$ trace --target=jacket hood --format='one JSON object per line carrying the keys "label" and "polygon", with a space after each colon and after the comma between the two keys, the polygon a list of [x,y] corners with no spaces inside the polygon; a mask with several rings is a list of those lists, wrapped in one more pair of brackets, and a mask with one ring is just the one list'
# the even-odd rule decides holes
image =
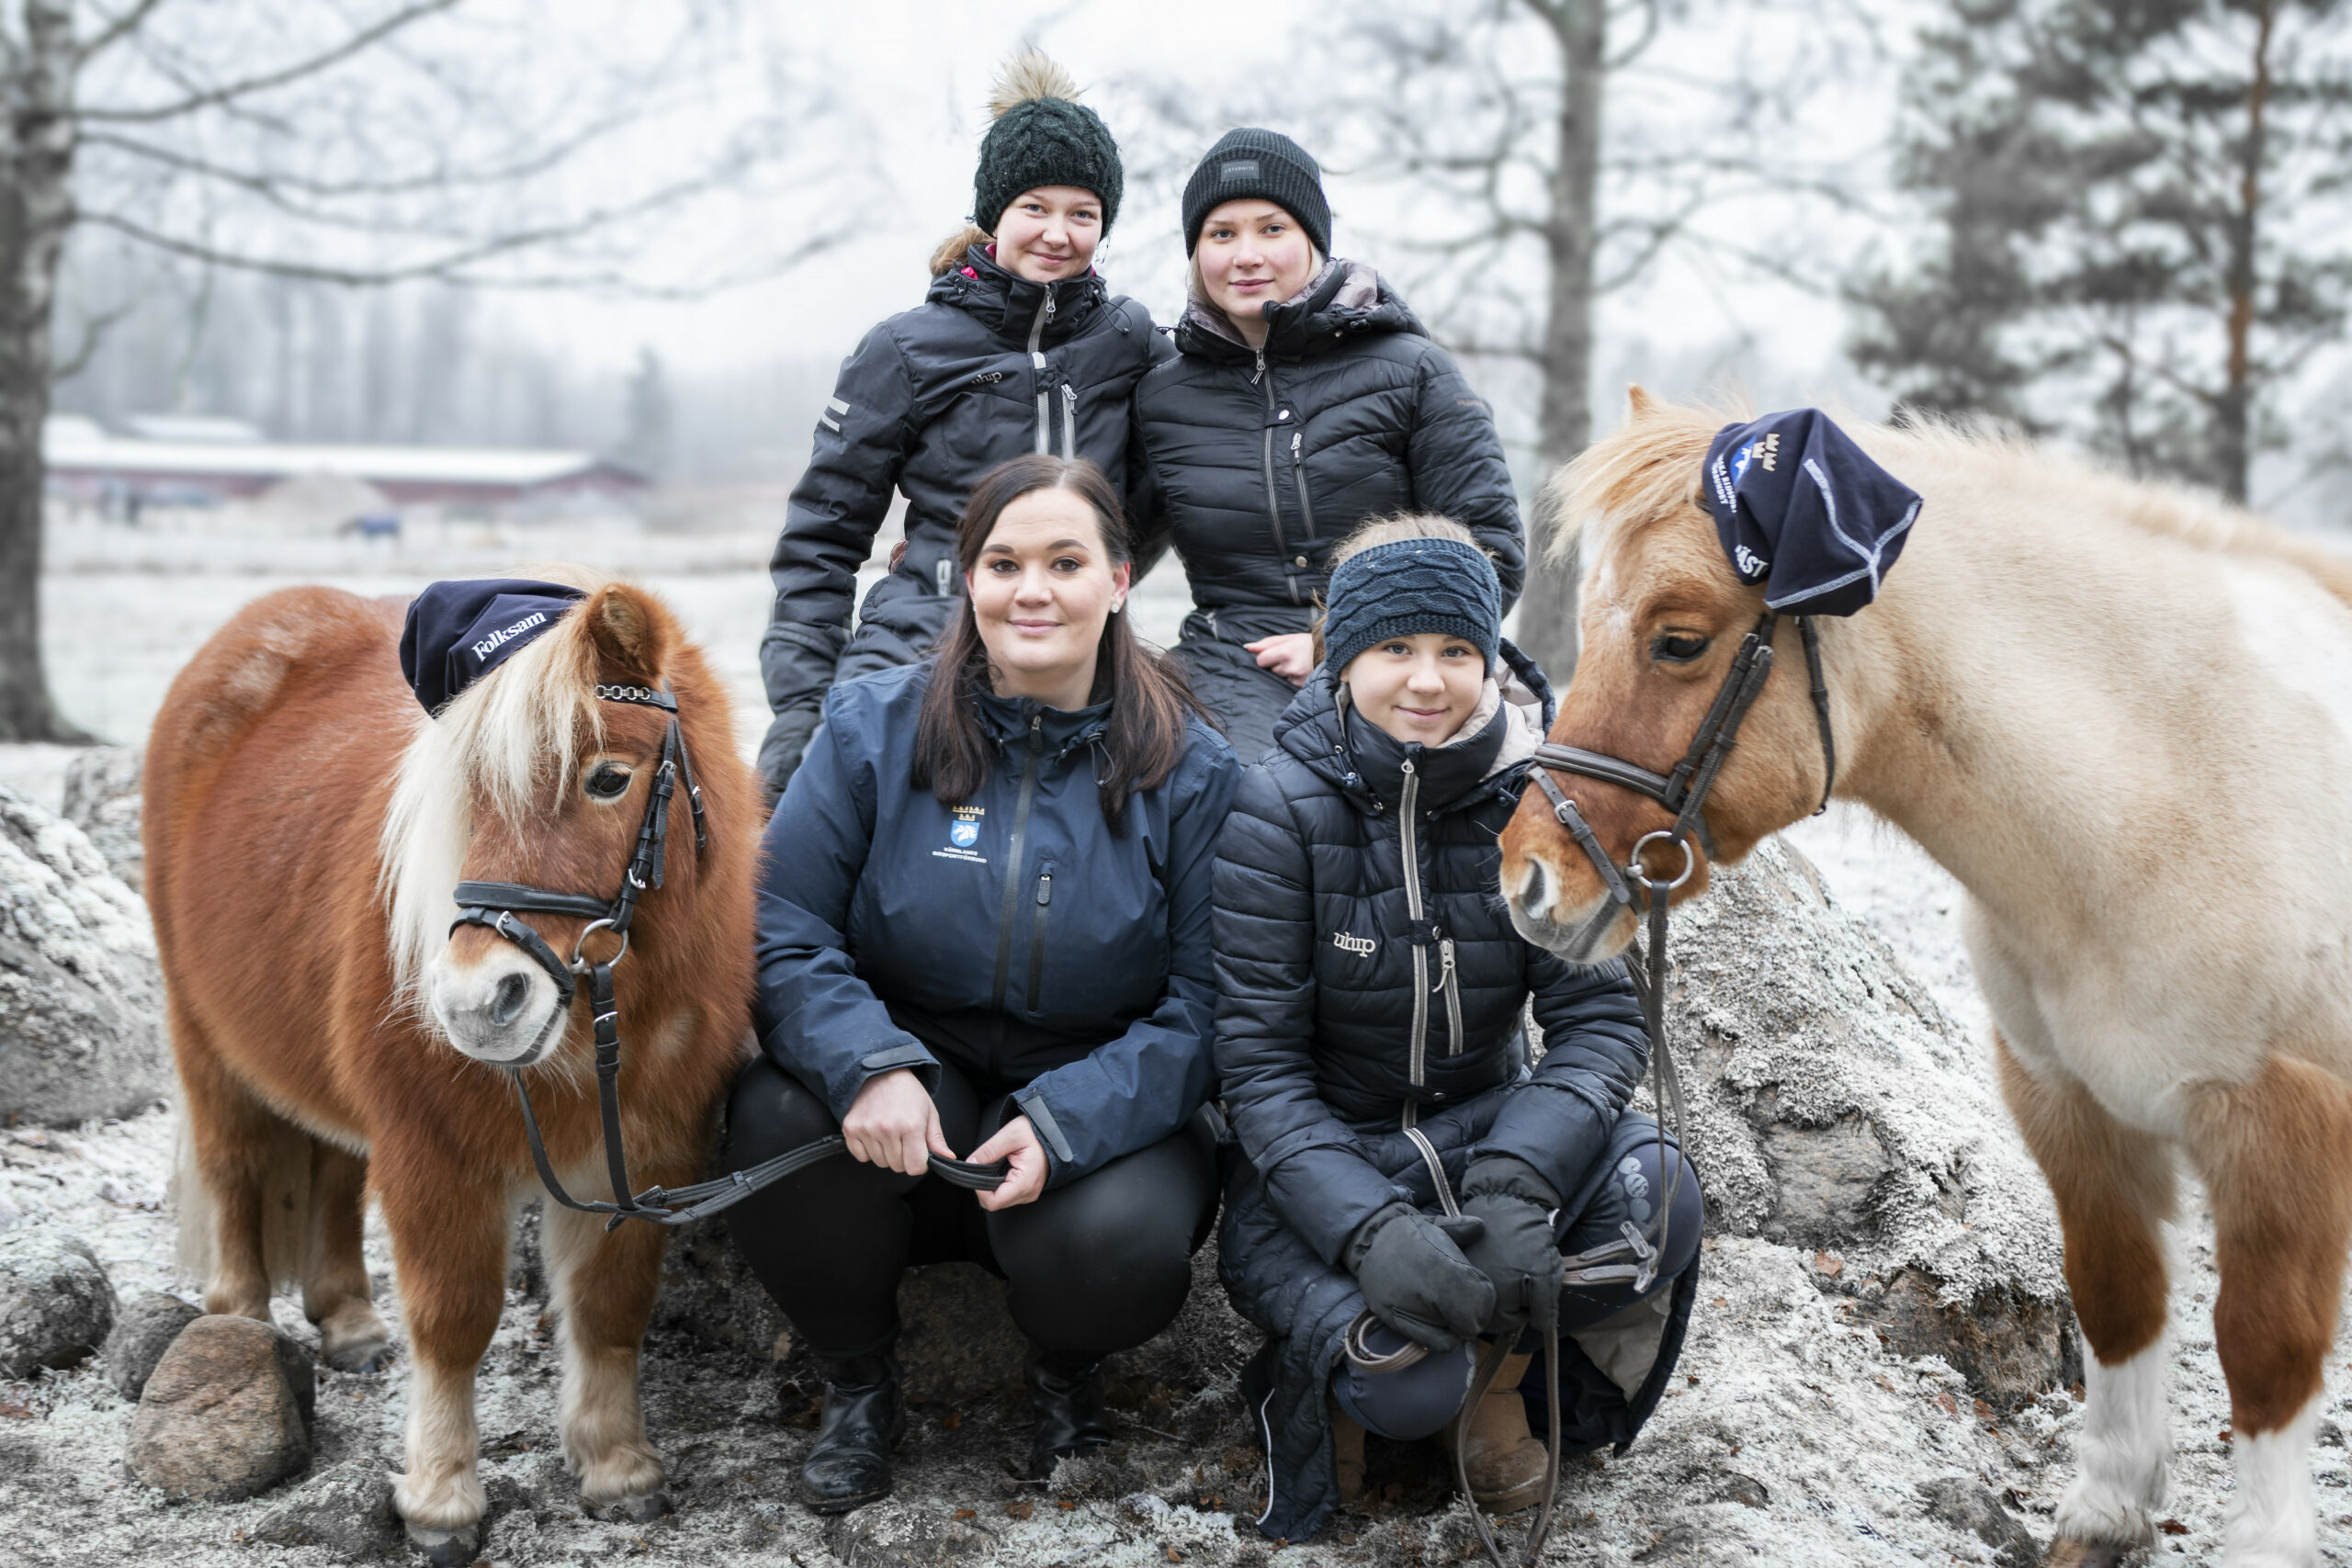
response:
{"label": "jacket hood", "polygon": [[[1333,256],[1298,295],[1266,309],[1269,329],[1265,351],[1270,356],[1295,360],[1313,350],[1362,333],[1400,333],[1427,337],[1427,330],[1386,281],[1369,265]],[[1189,301],[1174,333],[1178,351],[1217,358],[1252,359],[1257,352],[1250,347],[1222,311],[1195,298]]]}
{"label": "jacket hood", "polygon": [[1082,276],[1042,284],[1020,276],[999,265],[982,243],[967,246],[961,263],[936,275],[926,295],[927,302],[949,305],[965,310],[1003,338],[1024,344],[1048,296],[1055,309],[1040,341],[1057,344],[1080,329],[1110,299],[1108,286],[1093,269]]}
{"label": "jacket hood", "polygon": [[1327,666],[1319,666],[1273,728],[1275,743],[1362,809],[1379,811],[1401,796],[1402,763],[1409,753],[1415,760],[1422,794],[1433,810],[1449,810],[1491,794],[1516,794],[1526,761],[1543,739],[1555,715],[1555,702],[1546,678],[1529,657],[1505,638],[1477,709],[1453,739],[1439,748],[1400,742],[1351,713],[1346,692]]}

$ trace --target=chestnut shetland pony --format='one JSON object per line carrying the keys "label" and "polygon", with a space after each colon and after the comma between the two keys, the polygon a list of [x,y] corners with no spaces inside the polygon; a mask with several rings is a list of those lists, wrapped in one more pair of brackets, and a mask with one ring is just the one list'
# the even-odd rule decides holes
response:
{"label": "chestnut shetland pony", "polygon": [[[575,1194],[605,1192],[586,988],[560,1028],[555,984],[520,948],[480,925],[451,926],[459,879],[517,882],[610,898],[630,857],[669,719],[656,708],[597,701],[597,682],[670,687],[704,793],[709,845],[673,833],[663,887],[645,893],[615,978],[624,1050],[618,1089],[631,1175],[643,1185],[693,1182],[707,1158],[713,1110],[740,1064],[748,1021],[759,794],[738,752],[726,691],[659,600],[633,587],[600,582],[556,625],[428,719],[401,679],[397,652],[404,605],[317,587],[281,591],[249,604],[198,652],[171,687],[146,753],[144,828],[153,910],[197,1183],[182,1181],[183,1242],[210,1261],[206,1309],[267,1319],[273,1286],[299,1284],[330,1365],[354,1371],[382,1365],[390,1348],[361,1257],[363,1200],[377,1196],[391,1235],[413,1359],[404,1472],[395,1499],[413,1538],[449,1560],[469,1560],[485,1495],[477,1478],[473,1376],[501,1315],[513,1212],[537,1187],[506,1061],[537,1059],[526,1071],[554,1168]],[[565,1355],[560,1416],[565,1454],[589,1504],[634,1518],[660,1511],[663,1465],[645,1435],[636,1380],[639,1345],[658,1285],[663,1235],[650,1224],[620,1227],[548,1203],[543,1237]],[[558,953],[571,953],[585,920],[531,916]]]}
{"label": "chestnut shetland pony", "polygon": [[[2321,1412],[2352,1220],[2352,570],[2234,510],[2038,454],[2020,443],[1952,432],[1851,426],[1849,433],[1926,503],[1876,602],[1849,618],[1819,621],[1838,757],[1836,795],[1863,803],[1914,838],[1968,890],[1963,933],[1996,1023],[2002,1089],[2058,1201],[2069,1285],[2091,1356],[2076,1475],[2058,1507],[2050,1564],[2113,1564],[2147,1540],[2166,1486],[2166,1262],[2161,1224],[2174,1213],[2176,1158],[2184,1156],[2210,1192],[2222,1280],[2213,1327],[2232,1400],[2236,1487],[2224,1534],[2229,1568],[2314,1568],[2319,1559],[2306,1452]],[[1734,576],[1699,498],[1702,464],[1723,414],[1654,403],[1635,389],[1631,420],[1552,481],[1566,536],[1582,539],[1583,653],[1551,739],[1665,771],[1681,755],[1763,603]],[[1781,617],[1775,662],[1704,813],[1725,862],[1815,808],[1826,769],[1795,626]],[[1532,788],[1503,836],[1502,886],[1523,934],[1565,952],[1606,896],[1597,872]],[[1621,785],[1560,776],[1617,862],[1668,814]],[[1592,960],[1630,942],[1634,916],[1623,912],[1571,958]],[[1658,645],[1668,630],[1711,639],[1695,661],[1675,664]]]}

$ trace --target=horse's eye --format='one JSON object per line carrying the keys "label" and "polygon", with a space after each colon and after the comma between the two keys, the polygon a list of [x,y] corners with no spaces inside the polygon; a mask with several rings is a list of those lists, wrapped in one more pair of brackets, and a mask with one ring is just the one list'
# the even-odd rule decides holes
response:
{"label": "horse's eye", "polygon": [[608,764],[600,764],[589,774],[584,784],[585,792],[593,800],[606,801],[616,800],[628,792],[631,779],[629,772]]}
{"label": "horse's eye", "polygon": [[1670,632],[1660,635],[1654,642],[1652,651],[1655,658],[1674,662],[1689,662],[1701,657],[1710,646],[1710,638],[1697,634],[1679,632]]}

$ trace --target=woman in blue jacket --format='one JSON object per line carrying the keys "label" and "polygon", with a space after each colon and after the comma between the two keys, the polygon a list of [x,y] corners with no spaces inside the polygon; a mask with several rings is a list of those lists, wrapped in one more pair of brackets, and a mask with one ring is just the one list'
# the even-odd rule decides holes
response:
{"label": "woman in blue jacket", "polygon": [[[1123,613],[1132,560],[1116,494],[1093,464],[1034,454],[999,466],[978,481],[958,525],[959,613],[933,660],[840,684],[768,828],[758,914],[757,1021],[764,1051],[732,1091],[727,1157],[739,1169],[839,1132],[851,1155],[817,1163],[730,1211],[738,1247],[827,1369],[823,1423],[800,1472],[802,1499],[818,1511],[841,1512],[885,1495],[903,1413],[893,1355],[899,1280],[907,1265],[968,1258],[1005,1277],[1011,1314],[1033,1343],[1026,1380],[1038,1417],[1032,1472],[1109,1440],[1099,1361],[1156,1336],[1180,1309],[1216,1202],[1214,1143],[1200,1114],[1211,1087],[1210,863],[1239,769],[1172,664],[1137,643]],[[1010,1164],[1001,1187],[978,1194],[925,1172],[931,1156]]]}

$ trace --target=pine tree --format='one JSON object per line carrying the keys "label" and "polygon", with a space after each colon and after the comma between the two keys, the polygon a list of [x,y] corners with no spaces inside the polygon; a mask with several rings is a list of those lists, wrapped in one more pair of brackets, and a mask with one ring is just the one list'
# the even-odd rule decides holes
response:
{"label": "pine tree", "polygon": [[1898,184],[1925,203],[1932,220],[1912,271],[1880,270],[1852,286],[1863,319],[1852,353],[1909,407],[1941,412],[1990,412],[2038,430],[2071,433],[2138,473],[2188,479],[2243,502],[2255,453],[2284,444],[2271,404],[2282,384],[2342,332],[2352,294],[2352,265],[2341,247],[2352,132],[2352,30],[2340,0],[1951,0],[1945,19],[1923,36],[1899,149]]}

